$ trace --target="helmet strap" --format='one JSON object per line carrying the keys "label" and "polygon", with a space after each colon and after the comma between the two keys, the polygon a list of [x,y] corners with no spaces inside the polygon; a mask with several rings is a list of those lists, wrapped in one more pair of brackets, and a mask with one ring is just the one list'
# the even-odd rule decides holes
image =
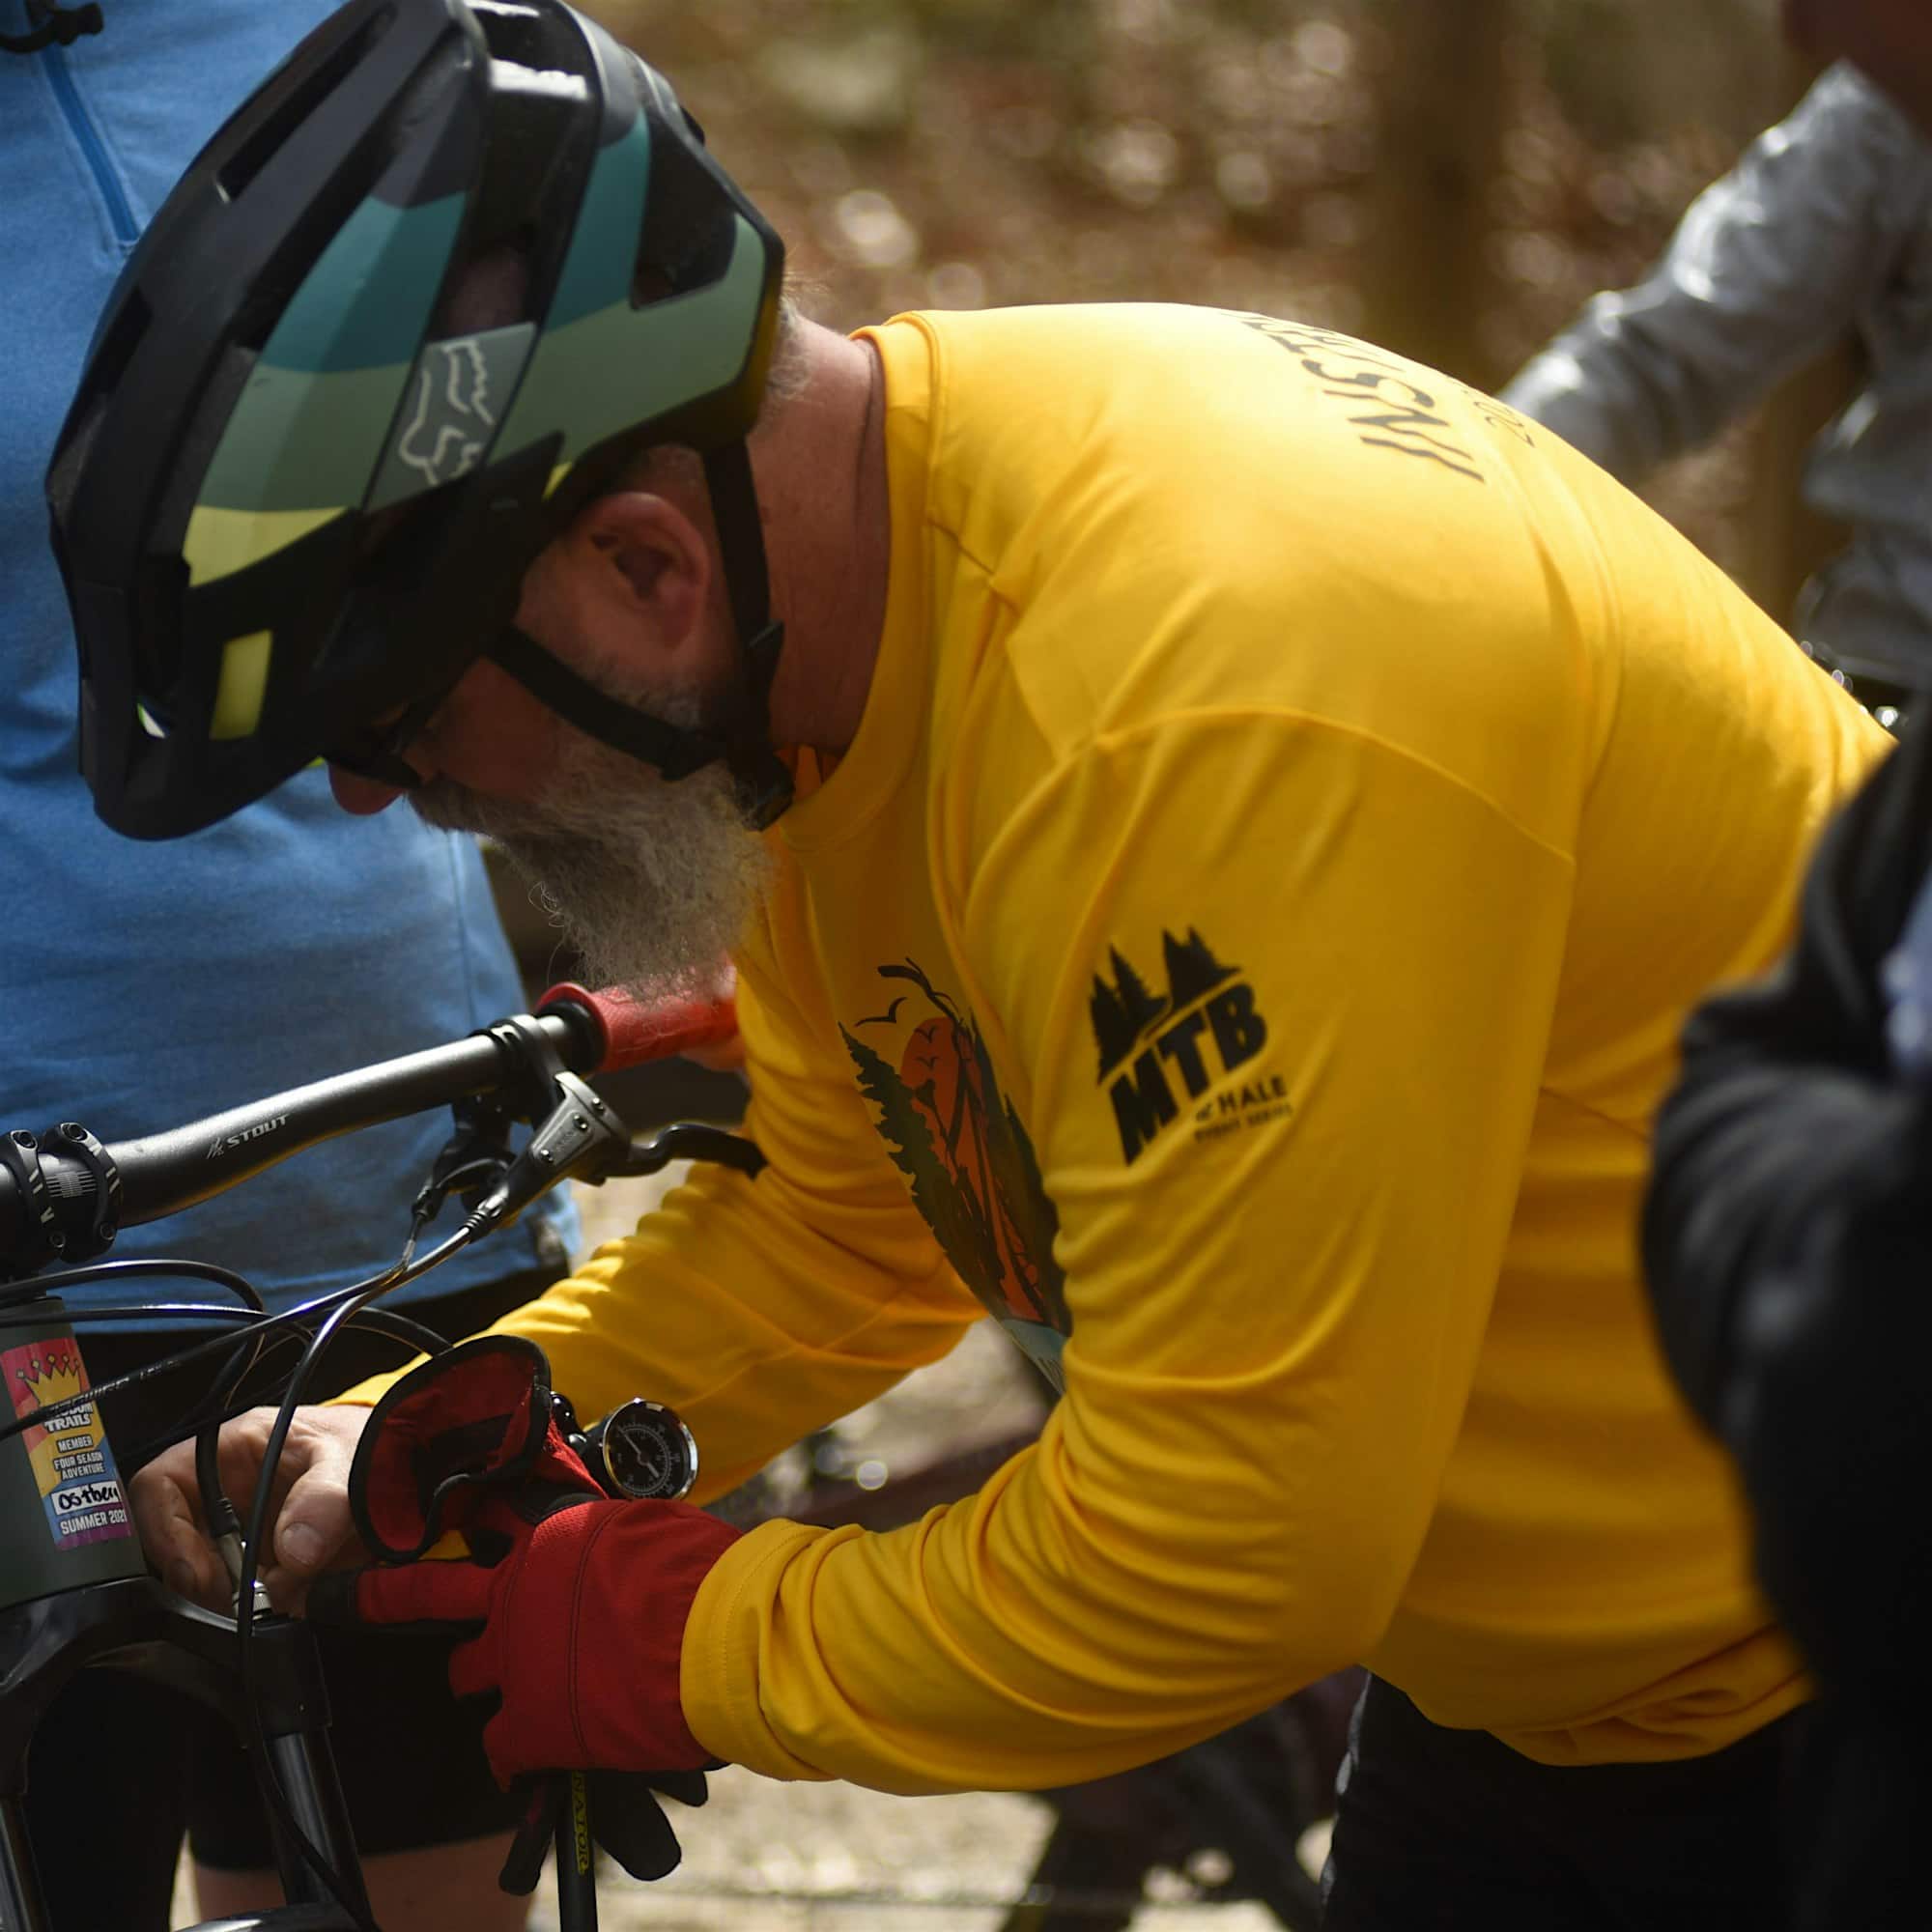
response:
{"label": "helmet strap", "polygon": [[749,453],[740,441],[703,455],[739,650],[740,673],[724,728],[720,734],[677,726],[613,697],[567,667],[514,623],[500,628],[482,653],[578,730],[676,781],[723,758],[735,781],[749,825],[762,831],[790,805],[794,791],[791,774],[770,742],[769,698],[783,640],[783,627],[769,614],[769,580]]}
{"label": "helmet strap", "polygon": [[724,755],[727,748],[722,740],[707,733],[674,725],[611,696],[558,660],[515,624],[502,626],[482,652],[552,711],[592,738],[658,770],[668,781],[681,779]]}
{"label": "helmet strap", "polygon": [[793,782],[790,771],[778,756],[771,740],[769,699],[783,641],[783,626],[771,617],[768,571],[760,517],[748,448],[741,440],[704,451],[703,461],[740,652],[741,671],[724,756],[744,802],[748,822],[759,830],[773,823],[792,802]]}

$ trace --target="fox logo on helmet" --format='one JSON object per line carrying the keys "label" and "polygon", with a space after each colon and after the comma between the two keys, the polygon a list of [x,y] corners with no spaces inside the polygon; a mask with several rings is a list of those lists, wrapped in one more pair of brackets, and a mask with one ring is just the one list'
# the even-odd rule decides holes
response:
{"label": "fox logo on helmet", "polygon": [[497,420],[488,406],[490,392],[487,366],[473,337],[430,346],[416,379],[414,406],[396,449],[401,460],[434,485],[466,473],[476,462]]}
{"label": "fox logo on helmet", "polygon": [[537,333],[526,324],[431,342],[423,347],[399,412],[392,449],[371,502],[379,507],[467,475],[486,460]]}

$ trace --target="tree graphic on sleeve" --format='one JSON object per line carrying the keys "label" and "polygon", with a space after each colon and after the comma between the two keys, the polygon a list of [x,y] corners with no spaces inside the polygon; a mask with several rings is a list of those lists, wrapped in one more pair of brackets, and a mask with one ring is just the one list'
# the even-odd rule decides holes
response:
{"label": "tree graphic on sleeve", "polygon": [[973,1026],[914,962],[879,968],[880,976],[915,984],[938,1016],[917,1026],[896,1069],[843,1027],[839,1030],[858,1070],[861,1090],[878,1110],[878,1126],[896,1165],[909,1178],[914,1202],[960,1275],[994,1312],[1065,1327],[1065,1293],[1050,1251],[1056,1221],[1022,1127],[1000,1093],[988,1056]]}
{"label": "tree graphic on sleeve", "polygon": [[879,1111],[878,1126],[895,1164],[910,1179],[913,1203],[958,1271],[983,1299],[986,1284],[975,1264],[984,1254],[969,1202],[938,1153],[912,1093],[884,1060],[841,1026],[841,1034],[857,1065],[861,1090]]}

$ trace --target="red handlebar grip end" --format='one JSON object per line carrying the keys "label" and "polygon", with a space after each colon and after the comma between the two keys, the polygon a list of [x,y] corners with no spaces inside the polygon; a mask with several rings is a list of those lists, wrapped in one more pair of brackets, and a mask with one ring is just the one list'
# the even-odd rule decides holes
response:
{"label": "red handlebar grip end", "polygon": [[621,986],[591,990],[572,981],[548,988],[537,1003],[537,1010],[567,1002],[586,1010],[601,1028],[603,1051],[592,1072],[608,1072],[730,1040],[737,1033],[735,1004],[727,997],[709,1001],[684,1000],[642,1003]]}

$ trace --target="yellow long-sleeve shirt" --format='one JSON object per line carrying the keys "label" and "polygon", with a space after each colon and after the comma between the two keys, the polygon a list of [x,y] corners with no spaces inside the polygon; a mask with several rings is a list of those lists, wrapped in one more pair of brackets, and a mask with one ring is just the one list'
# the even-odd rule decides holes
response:
{"label": "yellow long-sleeve shirt", "polygon": [[736,1545],[702,1587],[687,1633],[682,1690],[691,1727],[718,1755],[777,1776],[837,1776],[897,1791],[1063,1784],[1181,1747],[1340,1664],[1364,1661],[1445,1724],[1487,1728],[1546,1762],[1671,1757],[1715,1749],[1800,1699],[1798,1665],[1747,1581],[1745,1529],[1728,1473],[1666,1385],[1637,1282],[1634,1227],[1650,1122],[1690,1002],[1778,952],[1814,831],[1885,746],[1883,735],[1714,569],[1635,500],[1550,437],[1458,384],[1321,328],[1197,310],[1090,308],[905,318],[868,334],[885,363],[892,548],[888,616],[869,702],[850,751],[771,834],[777,884],[737,962],[764,1175],[705,1174],[507,1326],[539,1340],[584,1414],[638,1392],[674,1403],[698,1435],[716,1493],[798,1435],[945,1351],[990,1306],[1065,1386],[1042,1437],[971,1499],[886,1536],[771,1523]]}

